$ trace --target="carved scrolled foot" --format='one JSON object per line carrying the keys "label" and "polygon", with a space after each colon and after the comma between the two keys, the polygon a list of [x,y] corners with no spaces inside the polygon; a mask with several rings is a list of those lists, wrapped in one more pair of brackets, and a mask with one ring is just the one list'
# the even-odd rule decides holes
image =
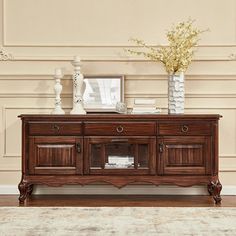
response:
{"label": "carved scrolled foot", "polygon": [[27,196],[30,196],[32,194],[34,185],[32,184],[30,184],[27,191],[28,191]]}
{"label": "carved scrolled foot", "polygon": [[22,179],[18,186],[19,192],[20,190],[20,195],[18,199],[19,199],[19,203],[22,204],[23,204],[25,200],[31,191],[31,188],[28,182],[23,179]]}
{"label": "carved scrolled foot", "polygon": [[210,196],[214,195],[213,194],[213,186],[211,182],[207,185],[207,189]]}
{"label": "carved scrolled foot", "polygon": [[222,191],[222,186],[219,180],[215,181],[216,182],[212,181],[208,184],[208,192],[211,193],[209,194],[213,196],[213,200],[214,199],[216,204],[220,204],[222,199],[220,195],[221,189]]}

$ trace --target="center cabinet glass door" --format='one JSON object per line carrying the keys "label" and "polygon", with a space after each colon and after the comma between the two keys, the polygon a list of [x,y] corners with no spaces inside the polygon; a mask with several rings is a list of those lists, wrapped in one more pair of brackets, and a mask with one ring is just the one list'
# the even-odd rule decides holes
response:
{"label": "center cabinet glass door", "polygon": [[156,166],[156,153],[155,149],[156,145],[156,137],[126,137],[86,137],[84,141],[85,149],[84,147],[85,155],[85,169],[84,167],[85,174],[109,174],[120,175],[118,174],[132,175],[155,174]]}

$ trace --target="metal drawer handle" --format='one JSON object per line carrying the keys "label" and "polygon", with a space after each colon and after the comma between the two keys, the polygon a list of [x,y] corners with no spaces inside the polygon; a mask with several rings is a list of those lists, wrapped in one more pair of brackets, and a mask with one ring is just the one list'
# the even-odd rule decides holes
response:
{"label": "metal drawer handle", "polygon": [[53,124],[52,129],[55,131],[59,131],[60,129],[60,127],[58,125],[54,124]]}
{"label": "metal drawer handle", "polygon": [[81,153],[81,144],[79,143],[76,144],[77,152],[77,153]]}
{"label": "metal drawer handle", "polygon": [[163,153],[164,147],[164,143],[160,143],[159,146],[159,152],[162,153]]}
{"label": "metal drawer handle", "polygon": [[188,132],[189,129],[187,125],[183,125],[181,129],[181,131],[185,133]]}
{"label": "metal drawer handle", "polygon": [[118,133],[122,133],[124,129],[122,126],[118,126],[116,129],[116,130]]}

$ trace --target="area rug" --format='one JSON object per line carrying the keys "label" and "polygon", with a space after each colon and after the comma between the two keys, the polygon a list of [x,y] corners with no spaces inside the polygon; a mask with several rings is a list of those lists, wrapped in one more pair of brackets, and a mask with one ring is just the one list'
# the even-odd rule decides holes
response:
{"label": "area rug", "polygon": [[174,208],[168,207],[164,208],[136,207],[2,207],[0,210],[0,236],[35,236],[39,235],[48,236],[68,236],[91,236],[95,235],[102,236],[126,236],[133,235],[137,236],[164,235],[218,235],[236,235],[236,208],[179,208]]}

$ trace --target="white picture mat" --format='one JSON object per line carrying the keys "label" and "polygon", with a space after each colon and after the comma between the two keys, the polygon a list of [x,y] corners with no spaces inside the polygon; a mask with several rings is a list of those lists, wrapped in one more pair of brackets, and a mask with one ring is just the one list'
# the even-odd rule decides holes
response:
{"label": "white picture mat", "polygon": [[124,95],[123,86],[123,76],[118,76],[116,77],[86,77],[85,76],[84,81],[86,85],[85,90],[83,97],[84,101],[84,106],[86,110],[91,111],[115,111],[117,101],[118,102],[123,102]]}

